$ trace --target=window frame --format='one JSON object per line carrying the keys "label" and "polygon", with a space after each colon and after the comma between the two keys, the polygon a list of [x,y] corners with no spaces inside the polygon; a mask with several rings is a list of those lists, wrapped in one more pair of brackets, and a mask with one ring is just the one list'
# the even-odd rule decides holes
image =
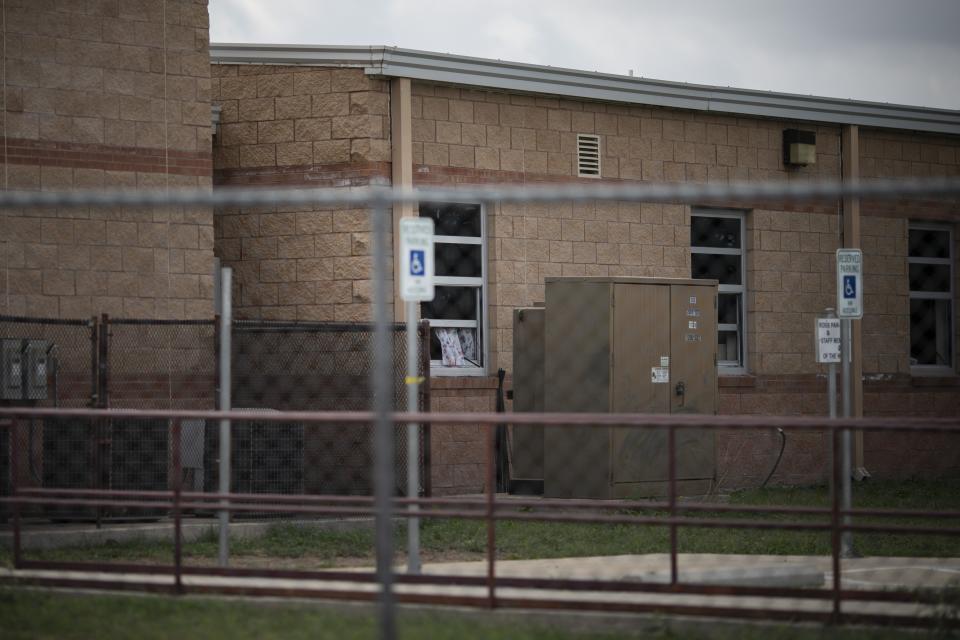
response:
{"label": "window frame", "polygon": [[[418,305],[418,314],[421,318],[429,320],[431,331],[435,328],[477,328],[478,351],[481,358],[481,366],[459,367],[443,366],[442,360],[430,360],[430,376],[453,377],[484,376],[488,374],[489,350],[489,331],[488,310],[489,306],[488,287],[488,256],[487,213],[485,203],[462,201],[431,201],[418,204],[418,217],[421,205],[466,205],[479,207],[480,219],[480,236],[456,236],[434,235],[434,250],[442,244],[477,245],[481,246],[481,274],[480,278],[456,276],[434,276],[434,286],[474,288],[480,297],[477,307],[479,318],[475,321],[430,319],[422,315],[422,306]],[[427,340],[433,340],[431,335]]]}
{"label": "window frame", "polygon": [[[954,227],[948,223],[941,224],[919,221],[909,221],[907,227],[907,271],[908,298],[907,317],[908,322],[907,341],[907,356],[911,359],[912,328],[910,318],[910,303],[914,300],[948,300],[950,314],[948,332],[950,340],[950,363],[946,365],[910,364],[911,375],[956,375],[957,354],[956,319],[956,289],[955,246]],[[915,291],[910,288],[910,264],[929,264],[946,265],[949,269],[949,292],[928,291]],[[910,256],[909,233],[913,230],[947,232],[947,245],[949,253],[947,258],[923,258]]]}
{"label": "window frame", "polygon": [[[748,324],[747,301],[748,281],[746,253],[747,249],[747,239],[746,228],[747,212],[727,209],[692,208],[690,216],[691,246],[691,277],[693,277],[692,266],[692,258],[693,254],[740,255],[741,281],[740,285],[718,284],[717,333],[734,330],[738,332],[740,357],[739,361],[717,359],[718,375],[746,375],[748,352],[747,346]],[[694,247],[692,235],[693,219],[696,217],[737,219],[740,223],[740,249],[716,247]],[[719,294],[735,294],[739,296],[741,326],[719,323]]]}

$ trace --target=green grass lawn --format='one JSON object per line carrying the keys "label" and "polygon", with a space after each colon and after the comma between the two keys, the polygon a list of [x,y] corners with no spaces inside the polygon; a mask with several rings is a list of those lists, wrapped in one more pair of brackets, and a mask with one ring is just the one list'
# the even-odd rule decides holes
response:
{"label": "green grass lawn", "polygon": [[[377,622],[373,608],[365,606],[184,597],[71,594],[36,590],[0,589],[0,633],[5,640],[36,638],[86,639],[137,638],[141,640],[202,638],[206,640],[259,638],[310,639],[334,638],[341,640],[377,638]],[[517,613],[460,612],[401,609],[398,614],[398,635],[401,639],[462,640],[482,639],[543,640],[638,638],[663,640],[683,638],[721,640],[817,640],[827,637],[842,640],[867,640],[948,637],[935,632],[919,634],[889,629],[861,629],[705,623],[667,623],[652,617],[611,619],[564,617],[549,620],[543,617],[529,618]]]}
{"label": "green grass lawn", "polygon": [[[498,558],[521,559],[605,555],[659,553],[668,552],[668,528],[658,526],[541,522],[507,520],[498,522],[496,532]],[[263,537],[231,540],[231,558],[254,565],[286,562],[293,568],[320,568],[338,565],[371,565],[374,545],[372,530],[336,531],[277,523]],[[795,555],[825,555],[830,553],[830,532],[798,532],[781,530],[680,528],[679,539],[680,552]],[[908,508],[933,510],[960,509],[960,478],[930,481],[882,482],[869,481],[855,485],[854,506]],[[480,559],[486,550],[486,524],[478,520],[424,519],[422,523],[422,547],[426,561]],[[958,540],[945,536],[911,536],[892,534],[857,534],[854,547],[863,556],[960,556]],[[27,553],[27,557],[54,560],[147,560],[165,563],[171,562],[172,544],[153,541],[128,542]],[[730,505],[785,505],[828,506],[830,493],[823,487],[805,488],[774,488],[736,492],[729,497]],[[205,562],[217,556],[216,536],[212,532],[200,540],[184,545],[184,555],[188,562]],[[751,519],[824,521],[818,516],[735,514],[717,512],[695,516]],[[401,525],[396,530],[396,549],[404,549],[406,533]],[[934,526],[958,526],[957,521],[938,520],[922,522]],[[9,551],[0,560],[9,566]],[[886,521],[907,524],[903,519]],[[872,523],[885,520],[869,518]]]}

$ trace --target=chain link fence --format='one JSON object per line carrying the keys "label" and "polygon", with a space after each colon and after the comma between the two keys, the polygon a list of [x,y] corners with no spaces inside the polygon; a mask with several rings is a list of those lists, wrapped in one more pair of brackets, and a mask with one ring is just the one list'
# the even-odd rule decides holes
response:
{"label": "chain link fence", "polygon": [[[0,342],[3,348],[4,370],[17,380],[4,378],[4,406],[157,410],[215,410],[219,385],[217,325],[214,320],[154,320],[101,317],[83,321],[0,316]],[[233,326],[232,407],[251,413],[281,411],[354,411],[370,409],[371,325],[361,324],[235,320]],[[18,420],[8,424],[0,441],[0,495],[9,495],[11,447],[25,452],[17,486],[60,490],[165,491],[174,485],[172,427],[167,418],[66,418],[49,417]],[[244,494],[372,495],[372,434],[370,425],[275,423],[249,419],[232,423],[232,492]],[[181,483],[186,491],[218,493],[220,443],[217,421],[186,420],[179,429]],[[169,510],[134,507],[50,506],[23,514],[61,521],[143,520],[165,517]],[[395,372],[391,403],[404,403],[406,359],[402,324],[392,327]],[[426,379],[419,397],[419,410],[429,411],[429,368],[424,337],[429,326],[421,325],[418,373]],[[398,495],[402,493],[406,467],[405,429],[397,432]],[[418,466],[429,466],[429,428],[422,434]],[[421,496],[430,493],[430,473],[422,472]],[[8,517],[6,502],[0,517]]]}
{"label": "chain link fence", "polygon": [[[76,408],[98,406],[98,387],[95,373],[97,329],[96,321],[0,316],[0,344],[3,362],[3,388],[0,406],[27,406],[49,408]],[[8,423],[0,457],[0,492],[8,494],[11,478],[10,455],[14,447],[25,454],[17,478],[18,485],[28,487],[97,488],[96,461],[100,453],[96,421],[86,418],[45,417],[24,419]],[[51,507],[35,508],[31,513],[58,518],[79,515],[69,508]],[[90,516],[92,510],[80,508],[81,513]]]}

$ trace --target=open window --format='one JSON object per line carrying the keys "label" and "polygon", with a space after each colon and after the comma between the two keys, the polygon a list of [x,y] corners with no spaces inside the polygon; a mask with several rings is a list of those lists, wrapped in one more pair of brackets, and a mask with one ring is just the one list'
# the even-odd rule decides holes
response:
{"label": "open window", "polygon": [[722,372],[743,373],[745,369],[745,303],[746,281],[744,227],[744,217],[741,212],[729,211],[696,210],[691,218],[691,277],[701,279],[715,279],[719,281],[717,306],[718,320],[718,343],[717,360]]}
{"label": "open window", "polygon": [[435,297],[433,301],[421,303],[421,317],[430,321],[431,329],[430,349],[432,373],[440,375],[483,375],[486,370],[487,337],[486,328],[486,242],[484,213],[480,204],[448,203],[420,203],[419,216],[433,219],[435,230],[434,242],[435,260]]}

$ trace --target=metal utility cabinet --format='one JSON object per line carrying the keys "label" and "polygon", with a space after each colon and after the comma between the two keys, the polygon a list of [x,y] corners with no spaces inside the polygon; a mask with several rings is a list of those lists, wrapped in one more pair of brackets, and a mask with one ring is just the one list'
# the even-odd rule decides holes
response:
{"label": "metal utility cabinet", "polygon": [[[609,277],[605,278],[546,278],[544,405],[546,412],[681,413],[717,413],[716,324],[717,280],[701,280]],[[623,498],[661,496],[667,493],[667,432],[664,428],[582,427],[551,427],[544,430],[544,495],[548,497],[579,498]],[[676,434],[678,493],[683,496],[709,493],[715,474],[714,435],[703,429],[679,429]]]}

